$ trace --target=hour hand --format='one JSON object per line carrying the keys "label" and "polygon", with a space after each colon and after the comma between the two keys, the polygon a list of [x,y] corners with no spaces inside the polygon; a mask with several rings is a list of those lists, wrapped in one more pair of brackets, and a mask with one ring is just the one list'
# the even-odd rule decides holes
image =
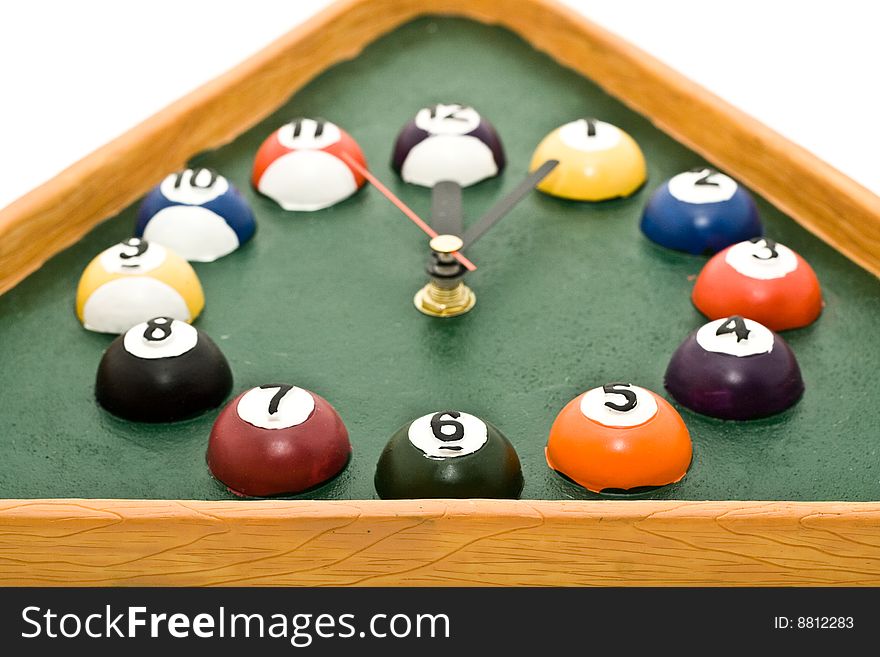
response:
{"label": "hour hand", "polygon": [[556,160],[548,160],[530,174],[465,232],[463,237],[464,247],[468,247],[488,231],[491,227],[515,208],[517,204],[560,163]]}
{"label": "hour hand", "polygon": [[[431,238],[436,238],[438,233],[405,204],[365,167],[347,153],[342,152],[339,157],[355,171],[359,173],[375,187],[396,207]],[[469,271],[475,271],[477,267],[473,263],[457,250],[460,246],[450,251],[450,255]]]}
{"label": "hour hand", "polygon": [[461,237],[463,232],[462,193],[462,188],[458,183],[451,181],[442,181],[435,184],[432,191],[432,213],[431,224],[439,234],[447,234]]}

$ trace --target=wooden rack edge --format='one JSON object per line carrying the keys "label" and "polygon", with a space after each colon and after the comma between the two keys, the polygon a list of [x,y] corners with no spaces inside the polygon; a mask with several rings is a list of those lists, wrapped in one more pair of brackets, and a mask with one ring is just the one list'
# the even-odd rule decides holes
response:
{"label": "wooden rack edge", "polygon": [[92,228],[136,200],[168,172],[180,168],[196,153],[222,145],[270,114],[292,94],[323,70],[355,55],[375,39],[417,16],[428,14],[457,15],[504,26],[565,65],[590,78],[625,103],[654,121],[661,129],[744,181],[833,247],[875,275],[880,275],[880,198],[813,155],[626,42],[552,0],[341,0],[227,73],[191,93],[77,163],[0,212],[0,293],[8,290],[58,252],[76,242]]}
{"label": "wooden rack edge", "polygon": [[217,501],[70,500],[0,500],[0,585],[192,585],[215,586],[274,585],[530,585],[829,586],[880,586],[880,503],[581,501],[424,500],[410,501]]}

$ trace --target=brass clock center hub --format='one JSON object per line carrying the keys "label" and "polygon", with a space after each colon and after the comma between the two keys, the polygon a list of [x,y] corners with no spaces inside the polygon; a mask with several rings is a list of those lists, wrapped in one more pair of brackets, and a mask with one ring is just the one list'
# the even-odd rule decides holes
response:
{"label": "brass clock center hub", "polygon": [[452,287],[445,287],[432,280],[417,292],[414,298],[414,304],[419,311],[429,316],[444,318],[454,317],[465,313],[472,309],[476,302],[476,297],[473,291],[461,280],[457,280]]}
{"label": "brass clock center hub", "polygon": [[465,244],[459,236],[448,234],[440,234],[430,240],[429,246],[435,252],[443,254],[449,254],[461,250]]}

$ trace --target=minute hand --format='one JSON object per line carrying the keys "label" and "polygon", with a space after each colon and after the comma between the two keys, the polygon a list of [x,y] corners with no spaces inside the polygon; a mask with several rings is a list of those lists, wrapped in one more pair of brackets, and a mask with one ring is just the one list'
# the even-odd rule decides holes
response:
{"label": "minute hand", "polygon": [[464,246],[468,247],[485,234],[491,227],[515,208],[517,204],[559,164],[558,160],[548,160],[523,180],[510,192],[496,204],[474,224],[465,231],[463,238]]}

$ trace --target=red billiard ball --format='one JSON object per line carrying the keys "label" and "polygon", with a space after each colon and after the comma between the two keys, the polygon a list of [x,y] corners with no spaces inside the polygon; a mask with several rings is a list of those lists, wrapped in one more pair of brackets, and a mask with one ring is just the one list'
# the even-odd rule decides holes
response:
{"label": "red billiard ball", "polygon": [[286,384],[266,384],[244,392],[227,405],[216,420],[210,435],[207,460],[212,475],[236,494],[248,496],[266,496],[298,493],[315,487],[335,477],[346,466],[352,450],[346,427],[336,410],[323,398],[307,390]]}
{"label": "red billiard ball", "polygon": [[710,319],[719,319],[735,315],[745,316],[775,331],[803,327],[815,321],[822,311],[823,303],[819,282],[812,268],[802,257],[789,248],[768,238],[760,237],[736,244],[715,255],[705,266],[697,278],[692,297],[695,306]]}
{"label": "red billiard ball", "polygon": [[350,157],[366,169],[366,162],[362,150],[352,137],[338,126],[322,119],[298,118],[275,131],[263,142],[255,158],[252,175],[252,184],[256,190],[274,200],[285,210],[298,211],[315,211],[331,206],[349,197],[365,184],[365,178],[346,162]]}

